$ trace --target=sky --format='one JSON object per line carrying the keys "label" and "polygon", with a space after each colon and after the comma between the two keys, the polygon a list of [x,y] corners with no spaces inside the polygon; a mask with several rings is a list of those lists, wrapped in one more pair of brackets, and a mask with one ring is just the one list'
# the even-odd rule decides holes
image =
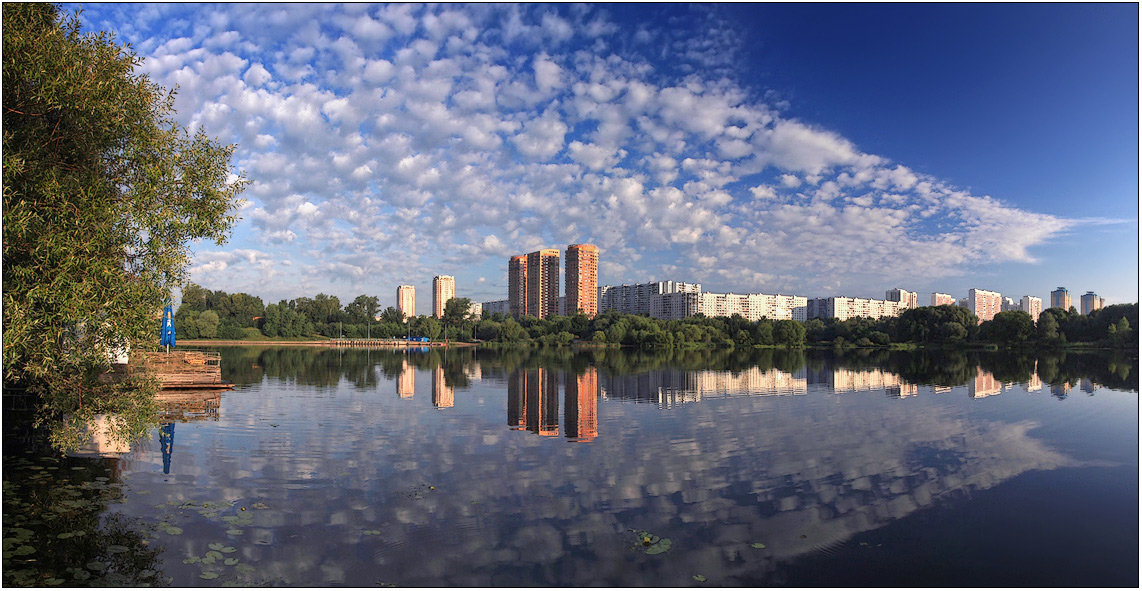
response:
{"label": "sky", "polygon": [[230,241],[194,244],[190,280],[209,289],[250,293],[269,303],[325,292],[347,303],[360,294],[379,296],[381,307],[395,305],[397,285],[415,285],[418,313],[430,309],[432,276],[454,275],[457,295],[477,302],[506,299],[509,256],[588,242],[600,248],[599,285],[671,280],[702,283],[704,291],[879,298],[896,286],[919,293],[923,305],[932,291],[966,297],[970,287],[1048,299],[1055,286],[1102,295],[1108,304],[1138,302],[1138,6],[1134,4],[846,4],[591,5],[81,4],[86,27],[114,32],[145,60],[139,70],[177,93],[175,119],[187,128],[236,145],[233,170],[250,180]]}

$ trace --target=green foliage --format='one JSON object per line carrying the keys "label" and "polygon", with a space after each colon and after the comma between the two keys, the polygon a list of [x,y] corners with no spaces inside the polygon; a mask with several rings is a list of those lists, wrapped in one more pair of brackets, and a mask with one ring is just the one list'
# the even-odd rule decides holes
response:
{"label": "green foliage", "polygon": [[1010,347],[1026,344],[1031,341],[1035,334],[1036,328],[1032,319],[1028,313],[1019,310],[998,312],[991,320],[983,322],[979,327],[979,336],[981,340]]}
{"label": "green foliage", "polygon": [[192,137],[173,120],[174,95],[134,71],[141,59],[106,32],[81,33],[81,23],[75,14],[61,14],[55,5],[6,3],[3,7],[3,289],[4,385],[38,394],[43,406],[38,421],[56,425],[64,413],[74,416],[119,409],[148,399],[141,393],[101,385],[94,378],[109,365],[107,350],[125,345],[136,351],[157,346],[156,318],[173,288],[185,282],[191,241],[209,239],[222,244],[237,218],[232,215],[245,180],[230,181],[233,146],[218,145],[201,131]]}

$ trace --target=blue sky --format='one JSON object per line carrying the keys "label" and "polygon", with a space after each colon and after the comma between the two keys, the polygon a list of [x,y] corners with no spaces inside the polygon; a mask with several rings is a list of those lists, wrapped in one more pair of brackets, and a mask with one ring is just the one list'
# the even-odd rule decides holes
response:
{"label": "blue sky", "polygon": [[417,286],[419,311],[429,309],[432,275],[455,275],[458,295],[480,301],[506,298],[506,259],[515,254],[587,241],[601,247],[600,285],[672,279],[699,282],[709,291],[878,297],[892,287],[965,296],[972,287],[1044,298],[1058,285],[1077,295],[1091,289],[1114,303],[1138,301],[1138,7],[1134,4],[649,5],[85,4],[83,18],[90,27],[114,31],[146,59],[141,69],[161,85],[178,88],[178,121],[238,147],[234,165],[252,181],[231,242],[196,244],[191,278],[207,288],[259,295],[268,302],[327,292],[347,301],[364,292],[392,306],[399,283]]}

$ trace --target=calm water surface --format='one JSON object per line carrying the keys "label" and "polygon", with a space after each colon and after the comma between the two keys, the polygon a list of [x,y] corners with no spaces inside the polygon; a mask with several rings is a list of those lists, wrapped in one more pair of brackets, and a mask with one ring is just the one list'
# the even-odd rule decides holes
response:
{"label": "calm water surface", "polygon": [[4,582],[21,585],[118,584],[332,586],[728,586],[1040,585],[1138,586],[1138,360],[1095,355],[1039,356],[896,353],[693,352],[656,355],[618,351],[403,352],[286,348],[223,348],[223,376],[237,387],[220,395],[170,396],[161,429],[119,453],[56,459],[8,437],[4,451]]}

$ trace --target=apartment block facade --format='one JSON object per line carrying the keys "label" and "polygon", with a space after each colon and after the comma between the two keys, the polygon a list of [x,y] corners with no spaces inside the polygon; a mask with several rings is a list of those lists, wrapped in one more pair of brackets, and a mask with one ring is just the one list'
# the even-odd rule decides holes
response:
{"label": "apartment block facade", "polygon": [[519,318],[527,313],[527,255],[519,255],[509,258],[508,271],[509,294],[508,292],[509,309],[508,313],[515,318]]}
{"label": "apartment block facade", "polygon": [[507,315],[511,315],[510,300],[500,300],[485,302],[482,303],[482,314],[489,316],[493,314],[500,313]]}
{"label": "apartment block facade", "polygon": [[526,308],[522,313],[540,318],[547,318],[558,314],[559,292],[560,251],[556,249],[545,249],[527,254]]}
{"label": "apartment block facade", "polygon": [[1033,321],[1037,322],[1042,311],[1042,298],[1026,295],[1021,298],[1020,309],[1030,315]]}
{"label": "apartment block facade", "polygon": [[625,284],[618,286],[603,286],[599,288],[599,313],[612,310],[627,314],[648,315],[653,316],[651,309],[651,298],[665,294],[682,293],[701,294],[701,284],[670,281],[660,281],[631,285]]}
{"label": "apartment block facade", "polygon": [[575,244],[567,246],[565,269],[565,306],[567,314],[574,314],[581,311],[589,317],[595,317],[599,312],[598,297],[598,275],[599,252],[595,245],[587,244]]}
{"label": "apartment block facade", "polygon": [[446,302],[455,297],[455,280],[453,276],[440,275],[433,278],[433,315],[438,318],[443,318]]}
{"label": "apartment block facade", "polygon": [[1000,293],[991,291],[973,288],[969,289],[967,306],[977,317],[979,323],[993,319],[996,314],[1003,310],[1003,299]]}
{"label": "apartment block facade", "polygon": [[897,316],[905,308],[903,302],[888,300],[879,300],[838,296],[808,299],[806,306],[807,318],[835,318],[842,321],[857,317],[878,318],[889,316]]}
{"label": "apartment block facade", "polygon": [[397,289],[396,299],[398,308],[407,318],[415,316],[415,290],[414,286],[408,285],[400,285]]}
{"label": "apartment block facade", "polygon": [[951,305],[956,305],[956,300],[952,295],[938,292],[933,292],[930,296],[930,306]]}

